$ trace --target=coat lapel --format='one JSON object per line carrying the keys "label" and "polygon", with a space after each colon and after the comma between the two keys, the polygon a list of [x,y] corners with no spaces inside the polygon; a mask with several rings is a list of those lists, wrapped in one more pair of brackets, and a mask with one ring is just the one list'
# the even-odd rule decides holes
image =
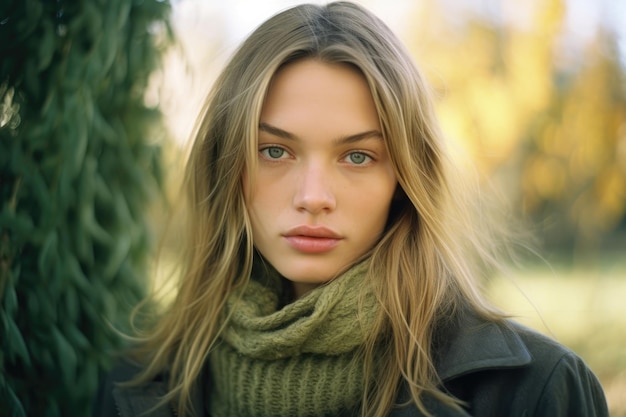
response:
{"label": "coat lapel", "polygon": [[522,367],[529,364],[532,359],[527,348],[517,333],[509,322],[497,323],[481,320],[473,315],[469,315],[460,320],[456,326],[443,330],[443,334],[438,337],[439,342],[436,344],[435,361],[439,376],[445,382],[463,375],[487,369],[498,369]]}
{"label": "coat lapel", "polygon": [[[528,365],[532,359],[528,349],[509,322],[497,323],[482,320],[473,314],[466,314],[446,327],[440,328],[437,333],[435,345],[435,362],[438,373],[444,384],[461,376],[488,369],[498,369],[522,367]],[[424,398],[424,407],[433,415],[439,417],[472,417],[467,411],[455,409],[434,398],[428,396]],[[390,413],[389,417],[424,417],[423,413],[413,404],[395,409]],[[399,398],[398,404],[406,403],[409,397],[405,388]]]}

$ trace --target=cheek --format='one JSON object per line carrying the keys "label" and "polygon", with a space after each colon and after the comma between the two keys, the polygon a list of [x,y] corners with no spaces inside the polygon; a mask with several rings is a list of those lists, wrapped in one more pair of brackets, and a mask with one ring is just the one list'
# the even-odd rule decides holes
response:
{"label": "cheek", "polygon": [[396,186],[394,182],[384,180],[377,183],[370,183],[368,187],[351,190],[348,200],[351,201],[352,211],[356,219],[358,217],[364,222],[374,228],[378,228],[383,229],[387,222],[391,207]]}
{"label": "cheek", "polygon": [[274,221],[277,217],[283,203],[284,188],[278,187],[274,184],[263,181],[257,178],[253,185],[249,183],[245,190],[246,207],[250,216],[253,221],[264,223]]}
{"label": "cheek", "polygon": [[246,170],[243,172],[241,181],[244,200],[247,209],[250,212],[262,205],[261,202],[269,192],[267,189],[268,182],[259,177],[258,172],[253,175],[248,175]]}
{"label": "cheek", "polygon": [[398,184],[394,174],[388,170],[386,170],[383,175],[379,175],[376,179],[371,181],[366,190],[362,193],[364,197],[370,201],[370,204],[377,208],[377,210],[386,211],[390,206],[395,194]]}

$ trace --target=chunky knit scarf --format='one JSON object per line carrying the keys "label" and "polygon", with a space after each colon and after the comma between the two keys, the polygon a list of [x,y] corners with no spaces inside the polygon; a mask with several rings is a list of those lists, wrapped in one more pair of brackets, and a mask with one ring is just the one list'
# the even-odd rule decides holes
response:
{"label": "chunky knit scarf", "polygon": [[359,303],[359,293],[365,284],[364,277],[367,267],[367,261],[354,267],[327,284],[316,288],[301,298],[283,307],[281,297],[282,278],[274,271],[264,268],[264,273],[253,272],[252,280],[244,291],[233,293],[227,302],[225,316],[231,315],[220,342],[210,354],[211,379],[209,397],[210,413],[212,417],[301,416],[331,416],[352,415],[358,409],[364,388],[362,359],[356,352],[371,330],[376,308],[375,297],[369,292]]}

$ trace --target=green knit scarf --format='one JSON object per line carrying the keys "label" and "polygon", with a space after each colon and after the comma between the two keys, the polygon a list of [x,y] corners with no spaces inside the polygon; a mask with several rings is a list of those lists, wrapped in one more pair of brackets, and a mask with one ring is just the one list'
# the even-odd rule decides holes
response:
{"label": "green knit scarf", "polygon": [[362,357],[356,353],[371,330],[376,310],[376,299],[370,291],[359,303],[359,294],[365,283],[364,277],[369,263],[364,261],[327,284],[316,288],[291,304],[282,306],[282,278],[273,270],[264,269],[264,273],[254,273],[245,291],[233,293],[228,300],[225,313],[230,319],[219,343],[210,354],[211,379],[209,397],[211,417],[260,417],[329,416],[354,415],[359,406],[364,387]]}

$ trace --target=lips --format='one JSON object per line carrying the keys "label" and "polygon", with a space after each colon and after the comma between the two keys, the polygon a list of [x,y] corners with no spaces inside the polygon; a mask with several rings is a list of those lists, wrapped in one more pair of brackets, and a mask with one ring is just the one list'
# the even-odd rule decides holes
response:
{"label": "lips", "polygon": [[282,236],[292,248],[300,252],[312,254],[318,254],[330,251],[336,247],[344,237],[330,229],[322,226],[308,226],[298,226],[291,229]]}

